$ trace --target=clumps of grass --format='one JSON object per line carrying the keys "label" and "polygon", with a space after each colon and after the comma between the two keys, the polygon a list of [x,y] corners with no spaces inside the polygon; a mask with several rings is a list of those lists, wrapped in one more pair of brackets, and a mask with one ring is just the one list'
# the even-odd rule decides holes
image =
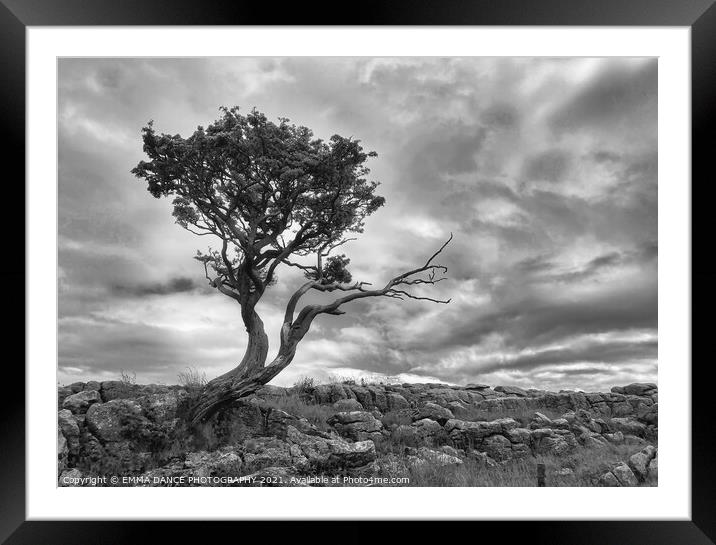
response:
{"label": "clumps of grass", "polygon": [[136,372],[132,371],[131,374],[123,369],[120,369],[120,380],[123,384],[128,386],[132,386],[136,385]]}
{"label": "clumps of grass", "polygon": [[206,386],[207,382],[206,376],[204,372],[200,372],[196,367],[186,367],[186,371],[178,372],[178,383],[188,390],[201,390]]}
{"label": "clumps of grass", "polygon": [[351,376],[345,375],[334,374],[330,374],[327,378],[327,383],[332,384],[340,384],[355,385],[356,383],[355,378]]}
{"label": "clumps of grass", "polygon": [[294,381],[293,389],[296,393],[306,395],[312,394],[313,390],[317,384],[317,380],[313,377],[307,376],[301,376],[295,383]]}
{"label": "clumps of grass", "polygon": [[329,406],[307,402],[301,394],[296,392],[283,396],[264,400],[266,405],[272,408],[281,410],[300,418],[304,418],[310,423],[323,431],[327,431],[331,427],[325,422],[338,411]]}

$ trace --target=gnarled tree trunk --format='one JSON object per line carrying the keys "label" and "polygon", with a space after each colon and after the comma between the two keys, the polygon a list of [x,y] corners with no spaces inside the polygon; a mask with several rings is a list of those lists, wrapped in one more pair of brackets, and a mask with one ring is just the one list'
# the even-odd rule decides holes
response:
{"label": "gnarled tree trunk", "polygon": [[249,395],[269,382],[293,360],[298,343],[308,330],[308,326],[304,328],[293,327],[285,323],[281,333],[281,344],[277,356],[266,366],[269,344],[262,321],[252,308],[250,313],[243,313],[248,335],[248,343],[244,357],[237,367],[211,381],[206,385],[192,411],[192,423],[196,424],[207,419],[223,406],[235,400]]}

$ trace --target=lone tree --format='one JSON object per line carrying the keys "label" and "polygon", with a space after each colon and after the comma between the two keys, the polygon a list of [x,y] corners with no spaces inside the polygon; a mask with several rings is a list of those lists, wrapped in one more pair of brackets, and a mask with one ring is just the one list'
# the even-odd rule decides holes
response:
{"label": "lone tree", "polygon": [[[290,364],[298,347],[317,315],[344,315],[343,306],[352,301],[370,297],[411,298],[443,303],[450,302],[409,293],[408,286],[434,284],[443,279],[447,268],[432,262],[451,240],[452,236],[423,264],[392,278],[382,287],[373,290],[368,282],[354,281],[347,267],[350,261],[344,254],[331,254],[350,239],[349,234],[362,232],[365,218],[384,204],[384,198],[375,194],[378,183],[365,179],[370,170],[363,165],[369,157],[377,156],[375,152],[364,152],[358,140],[335,135],[327,142],[315,138],[310,129],[292,124],[282,117],[277,125],[255,110],[242,116],[237,108],[221,108],[222,116],[206,128],[200,127],[188,138],[156,133],[151,121],[142,129],[144,150],[150,161],[141,161],[131,172],[147,181],[149,191],[154,197],[173,196],[174,217],[179,225],[196,235],[217,237],[221,249],[198,252],[195,258],[202,263],[210,285],[238,303],[248,336],[246,351],[238,366],[207,383],[193,409],[193,423],[205,420],[224,404],[254,392]],[[276,357],[267,365],[269,342],[256,306],[268,287],[276,282],[276,270],[281,265],[299,267],[307,279],[288,300],[280,333],[280,345]],[[304,305],[297,313],[300,298],[309,291],[344,293],[329,303]]]}

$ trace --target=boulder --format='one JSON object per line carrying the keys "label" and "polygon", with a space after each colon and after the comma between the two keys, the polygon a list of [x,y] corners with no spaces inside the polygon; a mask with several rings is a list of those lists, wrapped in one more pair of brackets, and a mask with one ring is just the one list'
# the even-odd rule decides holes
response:
{"label": "boulder", "polygon": [[636,395],[641,396],[646,395],[652,391],[657,390],[657,385],[654,383],[634,383],[628,385],[623,388],[625,394],[630,395]]}
{"label": "boulder", "polygon": [[370,392],[367,387],[355,385],[350,385],[350,389],[355,397],[362,407],[362,408],[356,410],[370,410],[375,406]]}
{"label": "boulder", "polygon": [[337,411],[341,412],[364,411],[364,408],[361,404],[357,399],[343,399],[337,401],[333,404],[333,408]]}
{"label": "boulder", "polygon": [[616,444],[620,444],[624,442],[624,436],[622,432],[618,431],[619,432],[609,433],[604,433],[603,436],[608,441],[611,443]]}
{"label": "boulder", "polygon": [[301,470],[319,473],[323,472],[344,471],[350,474],[371,474],[375,468],[376,453],[373,441],[369,440],[350,443],[340,438],[334,438],[330,439],[317,436],[312,436],[301,432],[292,426],[288,426],[287,440],[290,444],[295,445],[300,449],[301,455],[306,459]]}
{"label": "boulder", "polygon": [[532,431],[532,440],[533,450],[535,454],[551,454],[559,456],[565,455],[570,453],[576,448],[577,444],[575,436],[569,431],[548,429],[537,429]]}
{"label": "boulder", "polygon": [[610,471],[604,474],[600,477],[598,481],[601,486],[612,487],[617,487],[621,486],[620,482],[614,474]]}
{"label": "boulder", "polygon": [[658,425],[658,403],[654,403],[651,405],[647,405],[643,404],[637,407],[636,412],[636,416],[639,420],[652,425]]}
{"label": "boulder", "polygon": [[75,414],[82,414],[86,413],[89,407],[94,404],[101,403],[102,400],[98,391],[94,390],[87,390],[85,391],[80,391],[65,398],[63,402],[63,408],[68,410]]}
{"label": "boulder", "polygon": [[413,423],[410,427],[414,429],[417,437],[420,441],[429,444],[433,444],[445,433],[443,427],[437,422],[428,418],[424,418]]}
{"label": "boulder", "polygon": [[138,401],[147,417],[156,422],[165,422],[173,419],[177,417],[177,411],[181,402],[188,394],[183,390],[167,390],[163,392],[156,392],[141,396]]}
{"label": "boulder", "polygon": [[645,481],[649,473],[649,466],[651,461],[657,454],[657,448],[651,445],[649,445],[640,451],[634,454],[628,459],[627,464],[639,481],[641,482]]}
{"label": "boulder", "polygon": [[149,421],[143,416],[140,404],[136,401],[124,399],[116,399],[105,403],[94,404],[88,409],[86,417],[86,424],[91,433],[102,442],[109,442],[133,439],[148,432]]}
{"label": "boulder", "polygon": [[485,384],[475,383],[470,383],[465,386],[464,385],[464,389],[469,390],[474,390],[478,391],[488,389],[490,388],[490,386]]}
{"label": "boulder", "polygon": [[61,472],[59,476],[58,482],[58,486],[62,487],[73,486],[81,486],[79,483],[79,479],[82,479],[84,475],[81,471],[75,468],[67,469]]}
{"label": "boulder", "polygon": [[516,444],[520,443],[528,445],[532,444],[531,443],[531,430],[524,428],[515,428],[511,429],[507,432],[507,436],[511,442]]}
{"label": "boulder", "polygon": [[271,466],[289,466],[293,463],[300,463],[300,460],[294,460],[294,455],[291,451],[290,445],[286,442],[275,437],[259,437],[246,440],[243,445],[243,458],[246,466],[249,470],[254,471],[261,468]]}
{"label": "boulder", "polygon": [[593,432],[589,432],[579,436],[579,441],[584,447],[588,448],[599,449],[608,447],[608,442],[605,438],[598,434]]}
{"label": "boulder", "polygon": [[548,428],[552,428],[552,420],[544,414],[539,412],[535,412],[531,420],[529,425],[531,429]]}
{"label": "boulder", "polygon": [[328,419],[327,423],[335,428],[339,435],[355,441],[363,441],[369,439],[376,439],[382,436],[383,426],[382,422],[374,417],[371,413],[364,411],[339,412]]}
{"label": "boulder", "polygon": [[643,482],[646,479],[648,470],[648,465],[650,461],[647,455],[643,452],[638,452],[629,457],[627,464],[639,481]]}
{"label": "boulder", "polygon": [[493,459],[499,462],[508,460],[512,458],[512,445],[509,439],[501,435],[493,435],[484,439],[482,443],[481,450]]}
{"label": "boulder", "polygon": [[71,391],[72,394],[77,393],[83,390],[84,390],[85,383],[83,382],[75,382],[67,386]]}
{"label": "boulder", "polygon": [[191,471],[187,472],[196,477],[228,476],[235,477],[240,475],[243,464],[241,457],[234,447],[225,447],[211,453],[203,451],[189,453],[186,457],[183,466]]}
{"label": "boulder", "polygon": [[621,432],[625,435],[633,435],[639,437],[645,437],[647,427],[645,424],[630,418],[612,418],[609,423],[608,426],[611,432]]}
{"label": "boulder", "polygon": [[101,383],[97,381],[87,381],[89,382],[85,383],[82,389],[86,391],[91,390],[99,391],[101,388]]}
{"label": "boulder", "polygon": [[497,434],[507,434],[510,430],[518,427],[518,423],[513,418],[505,418],[492,421],[486,421],[470,422],[454,419],[450,420],[446,423],[444,428],[455,445],[460,448],[469,449],[478,447],[486,437]]}
{"label": "boulder", "polygon": [[405,447],[416,447],[422,444],[431,443],[430,439],[419,435],[418,430],[414,425],[399,425],[390,432],[391,441],[396,444]]}
{"label": "boulder", "polygon": [[568,430],[570,429],[570,425],[568,421],[564,418],[559,418],[552,420],[551,428],[555,429],[559,429]]}
{"label": "boulder", "polygon": [[424,419],[429,419],[443,425],[449,420],[454,419],[454,416],[450,410],[434,403],[428,402],[413,413],[413,420],[417,421]]}
{"label": "boulder", "polygon": [[494,460],[486,453],[472,450],[474,451],[468,451],[467,456],[468,458],[478,463],[481,467],[489,469],[494,468],[500,465]]}
{"label": "boulder", "polygon": [[[433,402],[440,405],[446,405],[451,402],[456,401],[469,401],[468,393],[464,391],[460,391],[447,387],[438,387],[434,388],[431,388],[429,392],[429,399]],[[464,395],[464,399],[460,397]]]}
{"label": "boulder", "polygon": [[386,412],[388,409],[388,403],[385,391],[383,388],[376,386],[368,386],[367,388],[371,396],[373,406],[382,412]]}
{"label": "boulder", "polygon": [[63,409],[58,412],[58,426],[67,442],[68,452],[71,458],[75,456],[79,453],[79,445],[80,429],[76,421],[69,409]]}
{"label": "boulder", "polygon": [[612,472],[616,478],[619,482],[620,486],[637,486],[638,482],[637,478],[627,464],[622,462],[612,469]]}
{"label": "boulder", "polygon": [[391,392],[386,395],[389,410],[395,411],[408,408],[411,406],[402,394]]}
{"label": "boulder", "polygon": [[654,479],[658,479],[658,453],[656,453],[654,457],[649,463],[648,468],[648,475]]}
{"label": "boulder", "polygon": [[443,453],[456,457],[461,458],[464,456],[464,453],[448,445],[443,445],[445,446],[441,446],[438,450]]}
{"label": "boulder", "polygon": [[413,466],[422,467],[428,466],[433,467],[440,467],[455,466],[463,464],[463,460],[458,457],[442,452],[423,447],[420,447],[414,454],[407,457],[408,464]]}
{"label": "boulder", "polygon": [[510,395],[520,397],[529,397],[528,392],[521,388],[513,386],[498,386],[493,389],[497,392],[501,392],[506,395]]}
{"label": "boulder", "polygon": [[58,464],[58,473],[60,473],[67,467],[69,451],[66,439],[61,430],[58,427],[57,434],[57,442]]}

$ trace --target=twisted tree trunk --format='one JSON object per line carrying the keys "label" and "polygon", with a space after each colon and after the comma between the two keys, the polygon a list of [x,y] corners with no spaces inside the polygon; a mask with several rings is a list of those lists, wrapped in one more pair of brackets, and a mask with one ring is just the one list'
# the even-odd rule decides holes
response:
{"label": "twisted tree trunk", "polygon": [[297,345],[308,330],[308,326],[302,327],[291,327],[291,323],[283,325],[281,335],[281,345],[277,355],[270,364],[266,365],[269,345],[268,338],[264,330],[263,322],[252,308],[244,317],[249,338],[245,354],[240,364],[230,371],[212,380],[206,385],[192,411],[192,423],[197,424],[208,419],[219,409],[235,400],[249,395],[269,382],[293,360]]}

